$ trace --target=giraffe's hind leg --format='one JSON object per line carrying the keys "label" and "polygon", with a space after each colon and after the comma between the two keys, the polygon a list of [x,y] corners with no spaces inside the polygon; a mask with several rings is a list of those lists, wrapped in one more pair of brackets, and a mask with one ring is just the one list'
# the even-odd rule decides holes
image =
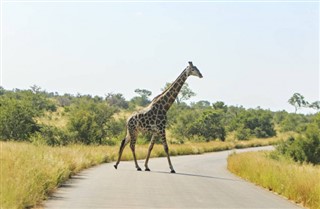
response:
{"label": "giraffe's hind leg", "polygon": [[120,162],[123,151],[126,145],[129,143],[130,139],[128,136],[122,140],[119,151],[118,158],[118,159],[115,165],[114,166],[116,170]]}

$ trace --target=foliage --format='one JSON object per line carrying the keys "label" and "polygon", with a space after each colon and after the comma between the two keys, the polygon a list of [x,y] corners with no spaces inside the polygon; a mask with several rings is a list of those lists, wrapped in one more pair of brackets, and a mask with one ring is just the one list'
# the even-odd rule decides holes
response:
{"label": "foliage", "polygon": [[307,124],[309,124],[311,121],[311,116],[309,115],[298,114],[292,113],[291,114],[285,111],[281,111],[279,112],[275,112],[274,115],[274,122],[279,126],[279,130],[282,132],[285,132],[292,131],[300,133],[306,130]]}
{"label": "foliage", "polygon": [[311,103],[305,100],[304,96],[298,93],[294,93],[292,97],[288,100],[289,104],[293,105],[295,108],[295,112],[296,114],[297,110],[303,107],[306,108],[311,108],[317,110],[315,111],[319,111],[320,109],[320,101],[315,101]]}
{"label": "foliage", "polygon": [[306,107],[308,104],[307,100],[306,102],[303,95],[302,97],[302,95],[298,93],[294,93],[292,97],[288,100],[288,103],[295,107],[295,113],[298,112],[296,111],[302,107]]}
{"label": "foliage", "polygon": [[63,146],[74,142],[72,141],[73,137],[68,132],[53,126],[42,125],[38,131],[31,135],[30,140],[32,143],[37,144],[47,145],[54,146]]}
{"label": "foliage", "polygon": [[276,133],[272,119],[273,119],[271,112],[259,108],[257,109],[253,109],[245,110],[241,111],[235,115],[235,117],[231,120],[229,130],[233,131],[234,130],[236,131],[236,135],[239,140],[244,140],[249,138],[252,136],[259,137],[257,138],[262,138],[271,137],[276,135]]}
{"label": "foliage", "polygon": [[75,140],[85,144],[102,144],[105,137],[109,136],[109,131],[110,121],[112,121],[112,117],[116,110],[105,103],[100,102],[96,103],[91,100],[84,99],[75,104],[71,108],[70,115],[70,119],[67,126],[69,131],[75,136]]}
{"label": "foliage", "polygon": [[316,164],[320,164],[320,114],[319,112],[315,118],[314,117],[314,122],[308,125],[306,130],[303,135],[301,135],[297,137],[292,137],[287,140],[288,141],[283,142],[277,146],[277,152],[283,155],[285,155],[291,158],[295,161],[300,162],[306,162]]}
{"label": "foliage", "polygon": [[[36,86],[32,86],[30,90],[22,90],[16,89],[11,91],[0,88],[0,103],[1,107],[0,118],[1,130],[0,134],[1,140],[19,140],[32,141],[36,143],[46,143],[53,146],[71,143],[98,144],[115,144],[124,137],[126,118],[135,110],[150,103],[149,97],[152,92],[145,89],[136,89],[137,96],[128,101],[120,93],[116,94],[110,93],[103,97],[79,94],[75,95],[67,94],[49,93]],[[204,100],[188,104],[184,102],[194,94],[186,84],[186,90],[183,94],[178,96],[180,103],[174,102],[167,115],[167,131],[171,140],[181,144],[187,141],[207,141],[217,139],[221,140],[235,138],[241,140],[246,140],[254,137],[263,138],[275,136],[275,125],[281,132],[293,131],[301,133],[306,130],[312,116],[288,113],[284,111],[273,113],[267,110],[258,109],[246,109],[242,107],[228,106],[221,101],[213,103]],[[139,142],[148,143],[150,137],[142,135],[143,140]],[[118,115],[113,114],[120,110]]]}
{"label": "foliage", "polygon": [[213,109],[218,110],[222,110],[225,114],[227,112],[228,108],[224,103],[225,102],[219,101],[216,102],[212,104]]}
{"label": "foliage", "polygon": [[1,109],[0,114],[0,138],[7,140],[11,139],[18,140],[28,140],[29,136],[36,131],[38,127],[34,118],[39,113],[34,110],[31,104],[25,101],[21,101],[10,98],[0,98],[0,105]]}
{"label": "foliage", "polygon": [[127,109],[129,106],[128,102],[127,102],[121,93],[113,94],[115,93],[108,93],[105,100],[107,101],[109,105],[114,106],[125,109]]}
{"label": "foliage", "polygon": [[309,105],[309,107],[318,111],[320,110],[320,101],[316,101],[312,103]]}
{"label": "foliage", "polygon": [[194,119],[199,117],[200,115],[199,111],[194,111],[194,109],[190,109],[190,108],[183,105],[174,104],[168,113],[168,125],[174,136],[179,139],[180,142],[184,141],[190,137],[190,132],[187,130],[190,130],[192,126],[192,123]]}
{"label": "foliage", "polygon": [[[177,96],[176,101],[179,105],[180,104],[188,100],[192,97],[196,96],[196,93],[191,90],[187,82],[185,82],[182,87],[178,95]],[[164,88],[161,90],[163,91],[170,87],[171,85],[171,83],[166,83]]]}
{"label": "foliage", "polygon": [[35,117],[42,115],[46,111],[55,111],[56,107],[53,102],[46,98],[46,95],[42,92],[41,92],[39,87],[34,86],[30,88],[33,90],[22,90],[16,89],[13,91],[8,91],[2,90],[0,97],[0,105],[1,109],[0,114],[0,138],[7,140],[9,139],[20,140],[28,140],[28,137],[37,130],[38,130],[38,126],[36,122]]}
{"label": "foliage", "polygon": [[204,137],[206,141],[209,141],[213,139],[219,139],[224,142],[226,136],[226,132],[224,127],[222,123],[221,122],[223,118],[223,112],[218,110],[206,110],[201,113],[200,117],[196,118],[193,118],[191,125],[187,128],[186,132],[192,136],[200,136]]}
{"label": "foliage", "polygon": [[133,97],[130,102],[131,103],[135,106],[141,106],[143,107],[149,104],[150,102],[149,97],[152,93],[151,91],[144,89],[136,89],[135,92],[136,93],[140,95],[140,96]]}
{"label": "foliage", "polygon": [[209,101],[202,100],[200,101],[191,103],[191,107],[195,109],[204,109],[209,108],[211,104],[210,103]]}

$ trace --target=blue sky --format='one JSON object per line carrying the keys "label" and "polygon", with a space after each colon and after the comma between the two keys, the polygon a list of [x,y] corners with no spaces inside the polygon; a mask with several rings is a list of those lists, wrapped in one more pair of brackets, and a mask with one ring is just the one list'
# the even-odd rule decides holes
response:
{"label": "blue sky", "polygon": [[199,68],[205,78],[201,79],[193,77],[188,79],[189,87],[198,94],[192,101],[207,100],[211,102],[222,101],[229,105],[242,105],[248,108],[260,107],[273,110],[294,110],[286,101],[296,92],[300,92],[310,103],[319,99],[319,2],[223,2],[177,2],[173,3],[163,2],[152,3],[142,2],[80,2],[20,1],[14,2],[2,1],[2,85],[7,89],[19,88],[25,89],[35,84],[47,90],[62,93],[104,95],[110,92],[121,93],[128,99],[135,96],[134,89],[139,88],[150,89],[155,97],[167,82],[173,81],[187,65],[189,59]]}

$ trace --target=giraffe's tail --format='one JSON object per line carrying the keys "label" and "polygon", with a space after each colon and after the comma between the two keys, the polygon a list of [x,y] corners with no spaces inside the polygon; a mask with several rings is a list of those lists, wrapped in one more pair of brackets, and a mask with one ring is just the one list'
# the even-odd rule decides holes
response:
{"label": "giraffe's tail", "polygon": [[126,139],[125,137],[121,142],[120,149],[119,150],[119,154],[121,154],[124,148]]}
{"label": "giraffe's tail", "polygon": [[120,162],[121,156],[124,148],[126,144],[125,141],[126,143],[126,138],[124,138],[121,142],[121,143],[118,156],[118,160],[116,164],[114,166],[115,169],[117,169],[117,167]]}

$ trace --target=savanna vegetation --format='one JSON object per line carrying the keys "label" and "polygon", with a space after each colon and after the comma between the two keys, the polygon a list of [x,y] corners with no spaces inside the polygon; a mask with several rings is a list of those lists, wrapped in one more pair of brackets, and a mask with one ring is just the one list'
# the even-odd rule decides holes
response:
{"label": "savanna vegetation", "polygon": [[[99,145],[116,145],[125,134],[125,123],[127,118],[132,112],[149,104],[151,92],[145,89],[136,89],[137,96],[128,101],[119,93],[110,93],[103,97],[87,95],[77,95],[49,93],[36,86],[32,86],[29,90],[6,90],[0,87],[0,140],[5,141],[23,141],[46,144],[52,146],[58,146],[78,143],[88,145],[92,144]],[[277,132],[285,132],[292,131],[300,133],[306,130],[307,125],[312,119],[314,115],[291,114],[284,111],[276,112],[259,108],[251,109],[246,109],[240,106],[228,106],[220,101],[212,103],[208,101],[200,101],[189,104],[184,103],[190,98],[196,94],[186,85],[183,89],[168,113],[168,130],[171,142],[181,144],[189,141],[206,142],[214,140],[247,140],[254,137],[259,138],[266,138],[276,136]],[[288,101],[297,109],[301,107],[301,101],[297,99]],[[147,142],[146,136],[142,136],[141,144]],[[317,101],[309,107],[317,107]],[[310,104],[303,100],[304,105]]]}
{"label": "savanna vegetation", "polygon": [[[118,148],[118,144],[125,135],[125,125],[127,117],[133,112],[149,104],[151,92],[145,89],[136,89],[137,96],[128,101],[119,93],[108,93],[104,97],[79,94],[75,95],[46,92],[36,85],[27,90],[7,90],[0,87],[0,133],[1,159],[0,202],[1,208],[26,208],[37,204],[44,199],[59,185],[75,173],[83,169],[100,163],[114,161]],[[305,115],[283,111],[275,112],[259,108],[251,109],[246,109],[240,106],[228,106],[220,101],[212,103],[208,101],[201,101],[188,104],[185,102],[195,94],[189,87],[185,85],[168,113],[167,132],[171,155],[192,154],[244,147],[269,145],[284,140],[279,147],[277,155],[287,156],[300,162],[318,163],[317,158],[309,155],[314,152],[314,144],[320,142],[318,137],[313,138],[319,119],[319,115]],[[303,107],[319,109],[317,101],[312,103],[304,102],[304,97],[296,97],[288,102],[293,105],[297,111]],[[140,159],[146,156],[149,137],[147,134],[139,137],[137,154]],[[164,156],[163,148],[157,145],[152,153],[153,157]],[[131,151],[126,149],[122,159],[131,159]],[[305,150],[300,153],[296,150]]]}
{"label": "savanna vegetation", "polygon": [[238,154],[230,156],[228,160],[228,169],[240,176],[277,193],[285,196],[288,198],[309,208],[320,209],[320,123],[320,114],[318,113],[299,135],[289,137],[288,140],[283,141],[277,145],[275,151],[270,152],[248,153]]}

